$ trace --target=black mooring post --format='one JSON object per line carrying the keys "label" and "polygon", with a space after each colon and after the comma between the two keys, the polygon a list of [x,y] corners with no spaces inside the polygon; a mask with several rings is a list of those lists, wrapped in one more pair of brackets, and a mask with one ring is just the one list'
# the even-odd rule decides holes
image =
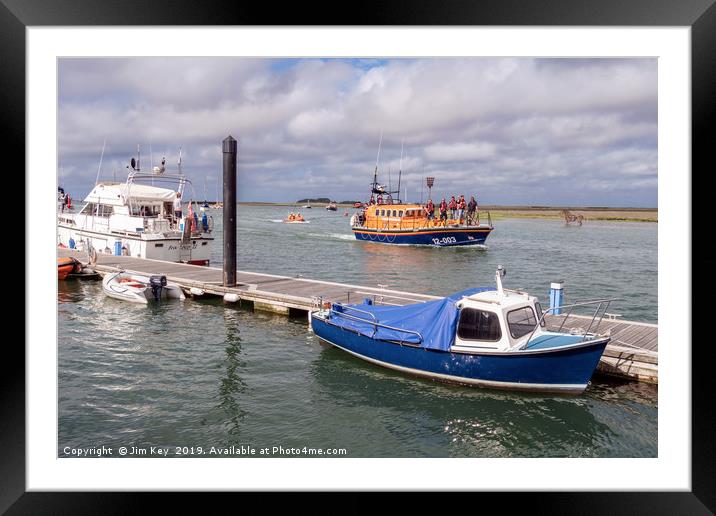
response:
{"label": "black mooring post", "polygon": [[236,185],[237,163],[237,140],[230,135],[222,141],[223,153],[223,286],[232,287],[236,285]]}

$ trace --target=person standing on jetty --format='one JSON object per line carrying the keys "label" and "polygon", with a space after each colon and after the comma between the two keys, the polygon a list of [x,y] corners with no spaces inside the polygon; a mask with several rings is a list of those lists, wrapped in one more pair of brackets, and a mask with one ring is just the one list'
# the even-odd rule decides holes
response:
{"label": "person standing on jetty", "polygon": [[448,205],[448,209],[450,210],[450,217],[451,219],[455,219],[455,214],[457,207],[457,203],[455,199],[455,196],[453,195]]}

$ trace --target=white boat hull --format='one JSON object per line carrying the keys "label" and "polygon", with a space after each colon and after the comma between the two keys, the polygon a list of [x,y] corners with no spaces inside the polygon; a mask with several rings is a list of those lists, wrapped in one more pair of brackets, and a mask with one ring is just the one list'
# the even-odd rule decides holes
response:
{"label": "white boat hull", "polygon": [[116,235],[93,231],[73,228],[62,224],[58,224],[58,243],[69,247],[70,239],[74,240],[76,246],[91,245],[98,253],[115,254],[116,241],[120,243],[120,248],[125,248],[128,256],[165,261],[204,264],[208,265],[211,255],[211,243],[214,239],[209,236],[200,236],[191,238],[190,243],[182,244],[179,236],[175,239],[167,238],[144,238],[140,235]]}
{"label": "white boat hull", "polygon": [[[149,276],[130,274],[122,272],[106,274],[102,283],[103,290],[106,295],[115,299],[141,304],[146,304],[154,299],[152,288],[149,282]],[[161,300],[174,299],[184,300],[185,296],[180,286],[173,283],[167,283],[162,289]]]}

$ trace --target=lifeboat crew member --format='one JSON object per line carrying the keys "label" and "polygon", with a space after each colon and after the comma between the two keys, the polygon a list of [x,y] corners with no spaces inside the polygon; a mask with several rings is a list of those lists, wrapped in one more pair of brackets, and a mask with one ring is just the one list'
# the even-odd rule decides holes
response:
{"label": "lifeboat crew member", "polygon": [[458,218],[460,222],[461,223],[462,223],[465,215],[466,203],[465,198],[464,200],[464,195],[460,195],[460,198],[458,202]]}
{"label": "lifeboat crew member", "polygon": [[443,225],[445,225],[447,221],[447,204],[445,198],[443,198],[440,204],[439,208],[440,216],[440,220]]}
{"label": "lifeboat crew member", "polygon": [[470,201],[467,205],[467,215],[468,223],[472,223],[475,219],[475,215],[477,204],[474,196],[471,196],[471,200]]}
{"label": "lifeboat crew member", "polygon": [[451,219],[455,219],[455,212],[457,208],[457,203],[455,199],[455,196],[453,195],[448,205],[448,207],[450,211],[450,217]]}
{"label": "lifeboat crew member", "polygon": [[428,220],[432,220],[435,218],[434,215],[435,208],[431,199],[429,199],[425,209],[426,211]]}

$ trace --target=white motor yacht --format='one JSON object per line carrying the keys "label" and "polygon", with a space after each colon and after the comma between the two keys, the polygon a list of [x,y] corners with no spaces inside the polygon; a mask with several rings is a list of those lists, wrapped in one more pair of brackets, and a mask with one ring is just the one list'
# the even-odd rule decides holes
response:
{"label": "white motor yacht", "polygon": [[[126,182],[98,182],[85,199],[82,207],[77,212],[58,201],[57,237],[59,246],[87,250],[94,248],[100,253],[104,253],[208,266],[211,254],[213,217],[190,201],[188,206],[184,206],[181,217],[177,217],[175,210],[175,200],[184,196],[185,186],[191,182],[181,173],[181,158],[179,158],[177,174],[167,173],[164,160],[149,173],[141,173],[138,160],[132,158]],[[154,186],[167,183],[173,186]]]}

